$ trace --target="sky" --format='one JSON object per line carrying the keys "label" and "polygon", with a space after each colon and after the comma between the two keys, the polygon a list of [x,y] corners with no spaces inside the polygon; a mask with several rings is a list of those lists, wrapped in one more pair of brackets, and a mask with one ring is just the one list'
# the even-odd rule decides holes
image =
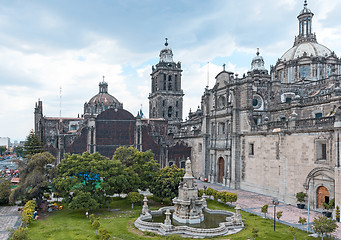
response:
{"label": "sky", "polygon": [[[190,109],[196,110],[201,101],[201,97],[207,84],[212,88],[215,82],[215,76],[223,69],[222,65],[226,64],[227,70],[241,75],[249,70],[258,47],[268,69],[291,47],[298,32],[297,16],[303,8],[303,0],[174,0],[170,1],[160,0],[27,0],[0,0],[0,137],[8,137],[12,140],[24,140],[34,126],[34,107],[39,98],[43,103],[43,115],[50,117],[76,117],[83,114],[83,105],[99,92],[98,84],[104,78],[108,85],[108,91],[120,101],[125,109],[136,115],[141,107],[144,114],[148,116],[148,97],[151,87],[150,75],[152,67],[159,62],[159,52],[163,49],[166,37],[174,55],[174,62],[182,62],[182,88],[185,93],[183,119],[187,117]],[[308,7],[314,14],[312,29],[316,33],[318,42],[326,46],[341,57],[341,21],[339,15],[341,0],[308,0]]]}

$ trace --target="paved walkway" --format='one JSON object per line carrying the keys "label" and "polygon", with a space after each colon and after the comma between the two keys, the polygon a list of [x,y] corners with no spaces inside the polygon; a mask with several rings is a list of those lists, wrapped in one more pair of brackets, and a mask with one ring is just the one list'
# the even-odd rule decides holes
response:
{"label": "paved walkway", "polygon": [[[208,183],[197,180],[196,181],[199,189],[203,189],[205,186],[210,187],[216,190],[220,191],[224,190],[236,193],[238,197],[236,204],[239,204],[243,211],[249,212],[261,216],[265,216],[261,212],[261,207],[267,204],[269,205],[267,217],[273,219],[274,212],[273,203],[272,204],[273,199],[272,197],[247,191],[241,190],[236,190],[217,184]],[[298,223],[299,217],[304,217],[308,219],[308,211],[305,209],[299,209],[295,206],[281,202],[276,208],[276,212],[283,211],[283,214],[280,220],[280,222],[287,225],[296,227],[302,230],[307,230],[307,225],[302,226],[302,225]],[[316,211],[310,210],[309,221],[311,225],[315,217],[322,216],[322,214]],[[341,223],[337,223],[339,227],[337,231],[332,235],[341,240]]]}
{"label": "paved walkway", "polygon": [[6,240],[9,238],[10,232],[11,229],[19,227],[21,223],[20,218],[20,213],[22,213],[18,211],[18,206],[3,206],[5,207],[0,207],[0,240]]}

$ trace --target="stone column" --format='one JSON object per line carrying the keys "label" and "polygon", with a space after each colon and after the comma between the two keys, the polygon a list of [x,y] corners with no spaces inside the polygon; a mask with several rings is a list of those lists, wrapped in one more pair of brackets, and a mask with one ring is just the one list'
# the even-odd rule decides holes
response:
{"label": "stone column", "polygon": [[171,221],[170,217],[171,213],[169,209],[167,209],[165,213],[166,217],[164,223],[164,224],[168,226],[171,226]]}

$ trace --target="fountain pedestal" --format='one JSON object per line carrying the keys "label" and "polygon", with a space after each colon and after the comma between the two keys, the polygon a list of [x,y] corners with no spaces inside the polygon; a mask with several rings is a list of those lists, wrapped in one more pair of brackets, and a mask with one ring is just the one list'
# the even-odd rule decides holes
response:
{"label": "fountain pedestal", "polygon": [[191,163],[188,157],[186,164],[186,172],[182,182],[180,183],[179,188],[179,192],[178,197],[174,198],[173,201],[174,207],[173,220],[182,223],[186,223],[193,224],[202,222],[204,219],[203,209],[206,202],[204,198],[198,198],[198,190],[194,184],[194,177],[192,176]]}

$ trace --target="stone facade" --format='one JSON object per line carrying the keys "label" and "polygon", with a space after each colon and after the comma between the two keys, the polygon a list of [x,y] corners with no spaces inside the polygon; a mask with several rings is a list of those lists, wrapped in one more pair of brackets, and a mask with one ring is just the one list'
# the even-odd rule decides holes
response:
{"label": "stone facade", "polygon": [[182,142],[174,142],[173,138],[169,135],[168,125],[168,121],[160,118],[150,119],[141,118],[140,112],[135,117],[129,112],[123,108],[123,104],[119,102],[116,98],[109,94],[107,90],[108,84],[103,80],[99,85],[99,93],[84,104],[84,113],[81,117],[73,118],[56,117],[52,118],[43,116],[43,104],[40,100],[36,103],[35,112],[35,131],[42,141],[46,150],[51,152],[60,162],[66,153],[75,154],[80,154],[86,151],[90,153],[98,152],[103,155],[110,158],[114,155],[115,151],[118,147],[134,147],[140,151],[145,151],[150,150],[154,155],[154,159],[160,163],[161,167],[168,166],[170,161],[180,166],[191,153],[191,149]]}
{"label": "stone facade", "polygon": [[168,46],[167,40],[166,38],[165,48],[161,50],[159,63],[154,67],[152,67],[151,80],[151,92],[149,96],[149,118],[161,118],[167,120],[169,125],[169,133],[173,133],[176,132],[179,125],[182,120],[183,104],[183,91],[181,88],[181,75],[182,71],[180,62],[176,63],[173,60],[173,54],[172,50]]}
{"label": "stone facade", "polygon": [[340,111],[341,90],[340,86],[341,60],[335,53],[317,42],[315,34],[311,32],[313,14],[307,7],[306,1],[303,10],[298,14],[299,33],[294,42],[294,46],[286,52],[269,71],[264,68],[264,61],[258,50],[251,64],[251,69],[241,77],[223,69],[216,77],[216,82],[212,89],[206,88],[202,97],[201,105],[196,112],[190,112],[188,119],[174,136],[178,140],[184,141],[192,148],[193,172],[198,172],[197,178],[207,178],[211,182],[219,183],[234,188],[239,188],[273,196],[282,201],[295,204],[297,192],[311,193],[311,207],[320,209],[323,203],[335,198],[337,206],[341,204],[340,184],[341,178],[340,161],[339,132],[341,128]]}

